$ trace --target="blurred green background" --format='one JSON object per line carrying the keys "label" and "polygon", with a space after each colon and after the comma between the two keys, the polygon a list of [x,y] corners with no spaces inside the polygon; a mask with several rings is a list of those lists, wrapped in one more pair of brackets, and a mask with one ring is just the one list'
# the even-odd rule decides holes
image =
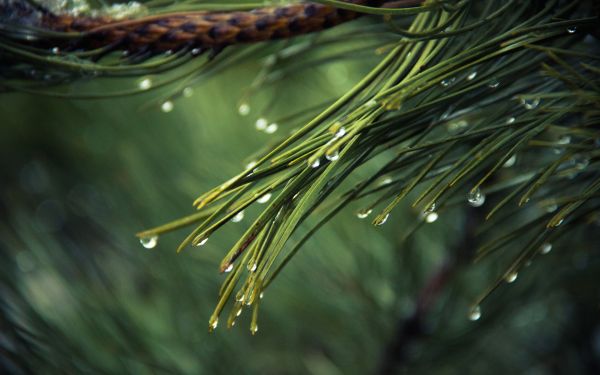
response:
{"label": "blurred green background", "polygon": [[[557,244],[550,255],[532,265],[517,283],[501,288],[483,308],[483,318],[473,323],[466,318],[470,300],[486,286],[493,264],[460,269],[434,302],[416,336],[407,332],[419,292],[462,236],[465,215],[460,211],[447,215],[403,243],[404,231],[414,219],[414,212],[397,212],[385,226],[375,228],[353,214],[361,206],[351,206],[310,240],[269,289],[261,306],[258,335],[251,336],[247,310],[231,331],[222,326],[209,335],[207,326],[223,276],[217,272],[220,259],[248,225],[252,212],[240,223],[231,223],[211,238],[206,246],[175,254],[174,249],[185,234],[184,230],[161,237],[155,249],[143,249],[134,233],[193,212],[191,202],[201,193],[228,179],[250,161],[254,152],[288,133],[294,125],[282,122],[274,134],[256,131],[254,121],[261,116],[273,120],[344,93],[373,64],[368,58],[352,64],[338,63],[303,70],[249,96],[250,115],[238,115],[240,100],[260,70],[259,61],[250,61],[221,72],[217,77],[193,86],[193,94],[176,98],[172,112],[160,111],[161,100],[169,92],[160,90],[134,96],[85,101],[5,93],[0,98],[0,183],[1,325],[2,368],[9,373],[212,374],[375,374],[399,334],[409,338],[398,361],[398,373],[525,373],[529,374],[592,373],[600,359],[599,291],[594,274],[599,268],[599,259],[588,249],[562,249]],[[134,87],[146,76],[114,81],[77,82],[66,89],[101,91],[111,86]]]}

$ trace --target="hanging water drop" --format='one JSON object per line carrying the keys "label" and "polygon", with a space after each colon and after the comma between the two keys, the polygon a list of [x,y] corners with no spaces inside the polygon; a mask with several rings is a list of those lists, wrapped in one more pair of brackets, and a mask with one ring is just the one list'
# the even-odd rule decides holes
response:
{"label": "hanging water drop", "polygon": [[260,117],[262,118],[257,119],[255,123],[255,128],[260,131],[264,130],[266,129],[268,125],[268,121],[264,118]]}
{"label": "hanging water drop", "polygon": [[258,329],[258,325],[255,323],[251,323],[250,330],[253,336],[254,335],[257,333]]}
{"label": "hanging water drop", "polygon": [[232,271],[234,266],[232,265],[234,264],[229,264],[229,266],[223,271],[226,273],[228,273]]}
{"label": "hanging water drop", "polygon": [[151,88],[152,86],[152,80],[149,78],[143,78],[138,84],[139,89],[143,90],[147,90]]}
{"label": "hanging water drop", "polygon": [[313,161],[312,162],[309,158],[309,164],[311,168],[318,168],[320,165],[320,159],[317,158]]}
{"label": "hanging water drop", "polygon": [[376,226],[380,226],[386,223],[390,215],[389,213],[388,213],[383,216],[376,219],[374,223]]}
{"label": "hanging water drop", "polygon": [[515,282],[518,276],[518,273],[516,272],[512,272],[505,277],[505,281],[508,283],[512,283]]}
{"label": "hanging water drop", "polygon": [[200,48],[193,48],[191,51],[192,56],[200,56],[198,55],[202,54],[203,50]]}
{"label": "hanging water drop", "polygon": [[430,212],[425,215],[425,221],[428,223],[432,223],[436,221],[439,217],[439,215],[435,212]]}
{"label": "hanging water drop", "polygon": [[507,159],[503,165],[504,168],[509,168],[515,165],[517,157],[516,154],[514,154],[508,159]]}
{"label": "hanging water drop", "polygon": [[421,218],[425,220],[426,223],[432,223],[436,221],[439,217],[438,213],[436,212],[437,204],[434,202],[427,208],[421,213]]}
{"label": "hanging water drop", "polygon": [[557,227],[561,225],[564,221],[564,219],[562,218],[560,219],[551,226],[556,227]]}
{"label": "hanging water drop", "polygon": [[448,87],[452,85],[456,80],[456,77],[452,77],[444,79],[443,79],[440,83],[442,87]]}
{"label": "hanging water drop", "polygon": [[251,109],[249,104],[244,102],[245,103],[240,104],[238,108],[238,113],[242,116],[246,116],[250,113]]}
{"label": "hanging water drop", "polygon": [[368,208],[370,209],[363,209],[357,212],[356,216],[360,219],[364,219],[368,217],[372,212],[372,209]]}
{"label": "hanging water drop", "polygon": [[173,102],[169,100],[166,100],[161,106],[161,110],[166,113],[170,112],[173,110],[174,106]]}
{"label": "hanging water drop", "polygon": [[376,106],[377,104],[376,100],[373,99],[369,100],[369,101],[365,103],[365,107],[370,108]]}
{"label": "hanging water drop", "polygon": [[470,309],[468,316],[468,319],[472,321],[476,321],[480,319],[481,317],[481,310],[479,306],[476,306]]}
{"label": "hanging water drop", "polygon": [[461,120],[453,121],[449,122],[446,127],[449,133],[454,134],[459,132],[464,129],[468,126],[468,122],[466,120],[462,119]]}
{"label": "hanging water drop", "polygon": [[253,264],[248,266],[248,270],[251,272],[255,272],[257,268],[257,263],[253,263]]}
{"label": "hanging water drop", "polygon": [[193,96],[194,92],[193,88],[189,87],[185,87],[182,92],[182,94],[185,98],[189,98]]}
{"label": "hanging water drop", "polygon": [[244,216],[244,211],[241,211],[236,214],[236,215],[232,217],[231,221],[235,223],[237,223],[243,220]]}
{"label": "hanging water drop", "polygon": [[257,162],[256,161],[253,161],[249,162],[246,166],[246,170],[250,170],[254,168],[257,164]]}
{"label": "hanging water drop", "polygon": [[151,249],[155,247],[157,245],[158,241],[158,236],[154,235],[156,236],[144,237],[140,238],[140,242],[143,247],[147,249]]}
{"label": "hanging water drop", "polygon": [[577,27],[575,26],[571,26],[567,28],[567,32],[570,34],[574,34],[577,30]]}
{"label": "hanging water drop", "polygon": [[520,101],[521,104],[525,109],[530,110],[535,109],[540,103],[540,99],[538,98],[521,98]]}
{"label": "hanging water drop", "polygon": [[267,134],[271,134],[275,133],[278,129],[278,124],[276,123],[272,123],[269,125],[264,129]]}
{"label": "hanging water drop", "polygon": [[206,237],[204,238],[197,243],[196,246],[202,246],[206,244],[208,240],[208,237]]}
{"label": "hanging water drop", "polygon": [[51,48],[51,53],[55,55],[57,55],[61,52],[60,51],[59,47],[55,47]]}
{"label": "hanging water drop", "polygon": [[330,161],[335,161],[339,159],[339,154],[338,150],[327,150],[327,152],[325,154],[326,159]]}
{"label": "hanging water drop", "polygon": [[240,307],[236,313],[236,317],[239,317],[241,315],[242,311],[242,307]]}
{"label": "hanging water drop", "polygon": [[259,298],[262,299],[264,298],[264,292],[262,292],[259,294]]}
{"label": "hanging water drop", "polygon": [[486,197],[485,194],[483,194],[479,188],[474,189],[476,190],[471,190],[467,195],[467,199],[469,204],[473,207],[479,207],[483,205],[485,201]]}
{"label": "hanging water drop", "polygon": [[541,245],[540,249],[540,253],[544,255],[550,253],[552,249],[552,244],[548,243],[545,243]]}
{"label": "hanging water drop", "polygon": [[571,140],[571,136],[568,135],[564,135],[558,140],[558,144],[564,145],[569,144],[570,144]]}
{"label": "hanging water drop", "polygon": [[217,328],[218,324],[218,317],[211,317],[211,319],[209,321],[209,332],[211,332],[215,330]]}
{"label": "hanging water drop", "polygon": [[477,77],[477,73],[478,72],[474,71],[467,76],[467,80],[471,81],[472,80],[476,78]]}
{"label": "hanging water drop", "polygon": [[506,120],[506,124],[513,124],[516,120],[516,118],[514,117],[510,117]]}
{"label": "hanging water drop", "polygon": [[491,81],[488,85],[488,87],[492,89],[496,89],[500,86],[500,82],[497,80],[495,79]]}
{"label": "hanging water drop", "polygon": [[577,155],[574,155],[571,161],[576,169],[581,170],[585,169],[589,164],[589,160],[586,156],[579,154],[575,154]]}
{"label": "hanging water drop", "polygon": [[394,180],[390,177],[385,177],[383,178],[382,178],[379,184],[379,186],[383,186],[391,184],[393,181]]}
{"label": "hanging water drop", "polygon": [[334,134],[334,138],[336,139],[341,138],[346,135],[346,129],[344,127],[340,127]]}
{"label": "hanging water drop", "polygon": [[257,200],[258,203],[261,204],[267,203],[270,199],[272,195],[271,193],[267,193],[265,194],[259,198]]}

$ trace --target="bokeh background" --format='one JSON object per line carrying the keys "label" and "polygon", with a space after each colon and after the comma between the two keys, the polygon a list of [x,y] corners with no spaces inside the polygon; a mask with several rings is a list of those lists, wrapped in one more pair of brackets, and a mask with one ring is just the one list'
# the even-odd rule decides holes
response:
{"label": "bokeh background", "polygon": [[[445,215],[406,239],[406,230],[415,219],[415,212],[399,210],[384,226],[374,227],[354,214],[361,206],[351,205],[309,241],[267,292],[261,306],[258,333],[252,336],[247,311],[231,331],[222,326],[208,334],[208,323],[223,276],[217,272],[220,259],[250,222],[252,211],[239,223],[231,223],[212,237],[205,246],[174,254],[185,230],[162,236],[154,249],[143,249],[134,233],[193,212],[190,204],[199,194],[228,179],[250,161],[256,151],[288,134],[294,125],[283,121],[273,135],[255,130],[254,122],[261,116],[273,121],[344,93],[375,61],[375,54],[354,59],[353,63],[339,62],[304,68],[248,94],[248,88],[260,73],[263,60],[244,61],[190,87],[185,96],[176,97],[172,111],[162,112],[161,105],[173,86],[139,95],[93,100],[80,100],[11,93],[0,94],[0,367],[4,373],[181,374],[376,374],[392,354],[398,373],[487,374],[520,373],[535,374],[598,373],[600,353],[599,289],[596,275],[600,267],[596,244],[572,249],[568,240],[554,245],[552,252],[533,264],[510,286],[502,286],[482,308],[482,318],[474,323],[467,318],[469,304],[499,269],[492,264],[461,267],[442,287],[416,328],[411,320],[423,290],[444,264],[448,251],[462,245],[467,207]],[[159,79],[151,76],[105,80],[85,80],[66,87],[66,92],[103,91],[114,87],[135,87],[144,79]],[[247,99],[251,109],[247,117],[238,114],[238,106]]]}

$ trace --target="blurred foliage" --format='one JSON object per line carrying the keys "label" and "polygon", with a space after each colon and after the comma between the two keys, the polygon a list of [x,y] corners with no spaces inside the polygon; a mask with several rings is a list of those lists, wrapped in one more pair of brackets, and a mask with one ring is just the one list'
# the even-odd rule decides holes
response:
{"label": "blurred foliage", "polygon": [[[463,189],[434,222],[425,224],[408,204],[396,210],[384,225],[375,227],[355,215],[364,204],[350,204],[308,240],[268,290],[261,304],[259,333],[253,336],[248,333],[252,312],[244,310],[235,328],[207,333],[206,325],[224,278],[217,273],[222,256],[262,207],[249,207],[242,222],[225,224],[204,246],[175,256],[178,236],[162,236],[154,249],[143,249],[133,232],[181,216],[199,192],[208,191],[244,168],[264,145],[276,145],[294,126],[310,119],[334,99],[351,90],[383,57],[372,52],[395,36],[369,19],[325,33],[320,40],[337,39],[332,48],[313,49],[312,38],[225,50],[214,62],[215,72],[195,69],[191,80],[173,80],[182,70],[208,63],[198,60],[162,75],[142,74],[117,78],[85,77],[52,89],[52,98],[19,93],[2,94],[0,138],[0,369],[8,373],[66,373],[347,374],[384,373],[390,365],[400,373],[525,373],[529,374],[598,373],[600,364],[599,286],[598,221],[590,221],[552,239],[552,251],[521,266],[517,281],[499,289],[483,306],[481,320],[468,321],[467,310],[484,289],[506,272],[506,255],[471,266],[459,255],[477,248],[473,226],[483,221],[481,209],[467,206]],[[378,173],[384,161],[377,159],[356,172],[355,180],[372,178],[376,192],[390,175]],[[525,172],[540,154],[520,153],[515,167],[500,170],[504,177]],[[504,122],[518,101],[476,116],[483,124],[491,118]],[[71,98],[96,93],[114,93],[123,90],[147,94],[85,101]],[[567,116],[563,125],[584,141],[573,143],[573,149],[597,152]],[[374,29],[374,37],[349,43],[342,36],[355,31],[356,24]],[[494,233],[505,233],[518,219],[511,211],[501,220],[493,221]],[[594,155],[574,182],[598,177]],[[274,134],[255,130],[256,121],[262,118],[279,125]],[[561,143],[539,144],[550,161],[565,154],[554,151]],[[573,38],[583,53],[591,53],[597,42],[583,41],[583,32]],[[519,109],[517,119],[541,117],[544,112]],[[482,97],[480,90],[464,96],[465,108]],[[477,78],[486,91],[489,81],[479,68]],[[539,89],[563,86],[544,80]],[[509,248],[516,248],[527,235],[521,234]],[[241,117],[240,105],[248,104],[250,113]],[[514,73],[507,72],[502,84],[507,86]],[[461,89],[461,82],[442,92]],[[588,128],[597,131],[597,124],[590,120]]]}

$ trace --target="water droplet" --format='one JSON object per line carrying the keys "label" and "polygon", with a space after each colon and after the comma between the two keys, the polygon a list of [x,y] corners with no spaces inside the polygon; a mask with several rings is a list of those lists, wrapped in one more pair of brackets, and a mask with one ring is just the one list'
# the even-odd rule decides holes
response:
{"label": "water droplet", "polygon": [[254,335],[257,333],[258,329],[258,325],[254,323],[252,323],[250,327],[250,330],[253,336]]}
{"label": "water droplet", "polygon": [[510,117],[506,120],[506,124],[513,124],[516,120],[516,118],[514,117]]}
{"label": "water droplet", "polygon": [[313,161],[309,159],[310,165],[310,167],[314,168],[318,168],[320,165],[320,158],[319,160],[318,158]]}
{"label": "water droplet", "polygon": [[577,27],[575,26],[571,26],[567,28],[567,32],[570,34],[574,34],[577,30]]}
{"label": "water droplet", "polygon": [[514,154],[508,159],[507,159],[503,165],[504,168],[509,168],[515,165],[517,157],[516,154]]}
{"label": "water droplet", "polygon": [[436,203],[432,203],[421,215],[421,216],[425,221],[425,222],[430,224],[433,223],[440,217],[437,212],[435,212],[437,205]]}
{"label": "water droplet", "polygon": [[256,161],[252,161],[246,165],[246,170],[250,170],[254,168],[257,164],[257,162]]}
{"label": "water droplet", "polygon": [[364,219],[368,217],[372,212],[372,209],[368,208],[370,209],[363,209],[357,212],[356,216],[360,219]]}
{"label": "water droplet", "polygon": [[255,128],[260,131],[264,130],[266,129],[268,125],[268,121],[264,118],[260,117],[262,118],[257,119],[255,123]]}
{"label": "water droplet", "polygon": [[564,221],[564,219],[562,218],[559,220],[555,223],[554,223],[553,227],[557,227],[561,225]]}
{"label": "water droplet", "polygon": [[257,268],[257,263],[253,263],[252,265],[248,265],[247,269],[251,272],[255,272]]}
{"label": "water droplet", "polygon": [[201,54],[202,54],[203,50],[200,48],[193,48],[191,51],[192,56],[197,56]]}
{"label": "water droplet", "polygon": [[376,106],[377,104],[376,100],[373,99],[369,100],[369,101],[365,103],[365,107],[370,108]]}
{"label": "water droplet", "polygon": [[261,204],[267,203],[270,199],[272,195],[271,193],[267,193],[257,199],[257,202]]}
{"label": "water droplet", "polygon": [[51,53],[55,55],[57,55],[61,52],[60,51],[59,47],[55,47],[51,48]]}
{"label": "water droplet", "polygon": [[[240,307],[236,313],[236,317],[239,317],[240,316],[242,312],[242,308]],[[242,299],[243,301],[243,298]]]}
{"label": "water droplet", "polygon": [[379,184],[379,186],[382,186],[391,184],[393,181],[394,180],[390,177],[385,177],[383,178],[382,178]]}
{"label": "water droplet", "polygon": [[238,109],[238,113],[242,116],[246,116],[250,113],[251,109],[249,104],[247,103],[243,103],[239,105]]}
{"label": "water droplet", "polygon": [[470,191],[467,195],[467,199],[469,204],[473,207],[479,207],[483,205],[485,201],[486,198],[485,193],[484,195],[478,187],[477,189],[473,190]]}
{"label": "water droplet", "polygon": [[479,306],[476,306],[470,309],[468,316],[468,319],[472,321],[476,321],[480,319],[481,317],[481,310]]}
{"label": "water droplet", "polygon": [[339,154],[338,150],[327,150],[327,152],[325,154],[326,159],[330,161],[335,161],[339,159]]}
{"label": "water droplet", "polygon": [[549,204],[551,205],[546,206],[546,212],[550,213],[553,212],[554,212],[558,209],[558,205],[554,204]]}
{"label": "water droplet", "polygon": [[264,298],[264,292],[262,292],[259,294],[259,298],[262,299]]}
{"label": "water droplet", "polygon": [[[241,302],[243,302],[245,298],[245,296],[243,292],[244,291],[239,291],[236,296],[236,301]],[[241,311],[241,308],[240,309]]]}
{"label": "water droplet", "polygon": [[470,80],[468,81],[475,79],[477,77],[477,73],[478,72],[474,71],[467,76],[467,80]]}
{"label": "water droplet", "polygon": [[193,96],[194,92],[193,88],[189,87],[185,87],[182,92],[182,95],[186,98],[191,98],[189,97]]}
{"label": "water droplet", "polygon": [[151,237],[146,237],[140,238],[140,242],[143,247],[147,249],[151,249],[155,247],[157,245],[158,241],[158,236],[149,236]]}
{"label": "water droplet", "polygon": [[335,132],[334,137],[334,138],[338,139],[341,138],[346,135],[346,129],[343,127],[341,127]]}
{"label": "water droplet", "polygon": [[208,240],[208,237],[206,237],[204,238],[198,242],[196,246],[202,246],[206,244]]}
{"label": "water droplet", "polygon": [[462,130],[468,126],[468,122],[466,120],[462,119],[461,120],[453,121],[449,122],[446,127],[447,127],[448,132],[452,133],[453,134],[458,132]]}
{"label": "water droplet", "polygon": [[585,169],[589,164],[589,160],[586,156],[579,154],[577,154],[572,157],[571,161],[576,169],[581,170]]}
{"label": "water droplet", "polygon": [[518,273],[516,272],[512,272],[505,277],[505,281],[508,283],[512,283],[515,282],[518,276]]}
{"label": "water droplet", "polygon": [[500,82],[498,80],[494,79],[488,84],[488,87],[492,89],[496,89],[500,86]]}
{"label": "water droplet", "polygon": [[425,215],[425,221],[428,223],[432,223],[436,221],[439,217],[439,215],[435,212],[430,212]]}
{"label": "water droplet", "polygon": [[278,124],[276,123],[272,123],[269,125],[264,129],[267,134],[271,134],[275,133],[278,129]]}
{"label": "water droplet", "polygon": [[138,87],[142,90],[146,90],[152,87],[152,80],[149,78],[144,78],[138,83]]}
{"label": "water droplet", "polygon": [[234,264],[229,264],[229,266],[223,271],[226,273],[228,273],[232,271],[234,266],[232,265]]}
{"label": "water droplet", "polygon": [[386,223],[390,215],[389,213],[387,214],[384,215],[384,216],[377,219],[376,220],[374,224],[378,226],[380,226]]}
{"label": "water droplet", "polygon": [[166,113],[170,112],[173,110],[174,106],[173,102],[169,100],[166,100],[161,106],[161,110]]}
{"label": "water droplet", "polygon": [[232,217],[231,221],[235,223],[237,223],[243,220],[244,216],[244,211],[241,211],[236,214],[236,215]]}
{"label": "water droplet", "polygon": [[540,99],[538,98],[521,98],[520,101],[521,104],[525,109],[530,110],[535,109],[540,103]]}
{"label": "water droplet", "polygon": [[450,86],[456,81],[456,77],[452,77],[444,79],[440,82],[441,86],[445,87],[449,87]]}
{"label": "water droplet", "polygon": [[211,319],[209,321],[209,332],[211,332],[215,330],[217,328],[218,324],[218,317],[211,317]]}
{"label": "water droplet", "polygon": [[540,253],[544,255],[549,253],[552,249],[552,244],[548,243],[545,243],[541,245],[540,249]]}
{"label": "water droplet", "polygon": [[564,135],[559,139],[557,143],[563,145],[570,144],[571,140],[571,136],[567,135]]}

